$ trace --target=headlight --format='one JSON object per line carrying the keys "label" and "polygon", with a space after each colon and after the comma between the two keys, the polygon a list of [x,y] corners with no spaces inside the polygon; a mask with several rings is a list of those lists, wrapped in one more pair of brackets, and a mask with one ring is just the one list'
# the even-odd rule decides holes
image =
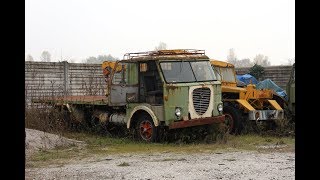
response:
{"label": "headlight", "polygon": [[181,115],[181,108],[177,107],[176,107],[175,111],[175,115],[178,117],[182,116]]}
{"label": "headlight", "polygon": [[218,104],[217,108],[219,112],[222,112],[223,110],[223,105],[222,104]]}

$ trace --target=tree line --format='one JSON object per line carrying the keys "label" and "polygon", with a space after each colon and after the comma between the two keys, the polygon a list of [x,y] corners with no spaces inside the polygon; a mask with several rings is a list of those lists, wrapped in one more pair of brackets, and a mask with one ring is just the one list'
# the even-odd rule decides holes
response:
{"label": "tree line", "polygon": [[[238,59],[236,55],[235,50],[231,47],[227,56],[227,62],[231,63],[235,65],[235,67],[251,67],[255,65],[260,65],[258,66],[266,67],[271,65],[271,63],[268,57],[262,54],[258,54],[254,57],[252,62],[249,58]],[[81,61],[84,63],[99,64],[103,62],[104,61],[115,61],[120,59],[116,57],[115,57],[110,54],[106,55],[91,56]],[[43,51],[40,57],[40,61],[45,62],[50,62],[52,61],[51,54],[47,51]],[[167,44],[163,42],[161,42],[156,46],[155,46],[154,50],[163,50],[167,49]],[[295,62],[295,58],[290,58],[292,59],[288,59],[287,65],[291,65]],[[34,61],[34,59],[29,53],[26,58],[26,61]],[[74,61],[72,60],[68,60],[72,62]]]}
{"label": "tree line", "polygon": [[[262,54],[257,54],[253,59],[253,61],[252,61],[248,58],[238,59],[233,48],[231,48],[230,50],[229,48],[229,53],[227,57],[227,61],[232,64],[236,67],[251,67],[255,65],[258,65],[264,67],[271,66],[271,63],[268,57]],[[291,58],[287,59],[287,65],[291,65],[295,62],[295,58]]]}
{"label": "tree line", "polygon": [[[115,57],[110,54],[106,55],[98,55],[96,58],[95,56],[91,56],[82,61],[83,63],[98,64],[102,63],[104,61],[115,61],[120,59],[116,57]],[[51,55],[48,51],[44,51],[41,53],[40,60],[42,62],[51,62],[52,60]],[[34,57],[33,59],[32,55],[28,54],[26,58],[26,61],[34,61]],[[64,60],[69,62],[69,61],[73,62],[73,60],[66,60],[66,59]]]}

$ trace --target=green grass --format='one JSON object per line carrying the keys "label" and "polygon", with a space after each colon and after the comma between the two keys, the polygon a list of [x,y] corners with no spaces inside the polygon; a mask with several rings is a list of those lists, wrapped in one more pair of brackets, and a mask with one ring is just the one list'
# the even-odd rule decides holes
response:
{"label": "green grass", "polygon": [[[69,160],[86,158],[92,156],[100,156],[116,154],[125,154],[132,153],[136,154],[147,153],[149,154],[154,153],[197,153],[214,152],[239,151],[246,150],[267,152],[276,151],[293,151],[294,149],[295,139],[291,137],[274,137],[270,136],[248,135],[235,136],[231,135],[227,135],[227,141],[218,141],[214,143],[190,143],[192,144],[179,143],[181,144],[161,142],[163,143],[151,143],[139,142],[125,138],[113,138],[85,133],[67,133],[62,136],[86,142],[88,145],[80,149],[74,146],[63,148],[60,147],[52,150],[40,151],[29,158],[26,163],[27,167],[32,167],[51,164],[62,164]],[[270,145],[285,145],[287,146],[277,149],[259,148],[259,146],[267,146]]]}

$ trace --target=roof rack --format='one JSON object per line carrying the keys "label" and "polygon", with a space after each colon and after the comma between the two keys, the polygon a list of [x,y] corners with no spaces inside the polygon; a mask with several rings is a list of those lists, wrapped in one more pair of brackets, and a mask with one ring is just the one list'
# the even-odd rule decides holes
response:
{"label": "roof rack", "polygon": [[125,54],[123,59],[126,60],[141,57],[152,56],[156,56],[173,55],[205,55],[205,50],[189,49],[175,49],[171,50],[165,50],[151,51],[143,52],[131,53],[127,53]]}

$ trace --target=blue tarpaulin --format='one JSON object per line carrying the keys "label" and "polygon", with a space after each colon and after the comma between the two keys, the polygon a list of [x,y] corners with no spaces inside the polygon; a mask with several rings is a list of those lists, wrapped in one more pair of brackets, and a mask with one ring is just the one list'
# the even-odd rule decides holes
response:
{"label": "blue tarpaulin", "polygon": [[237,75],[237,79],[243,82],[247,85],[251,83],[252,84],[257,84],[258,82],[256,78],[249,74],[245,74],[243,75]]}
{"label": "blue tarpaulin", "polygon": [[259,89],[272,89],[280,96],[286,99],[287,100],[288,100],[286,92],[272,81],[271,79],[266,79],[256,84],[256,88]]}

